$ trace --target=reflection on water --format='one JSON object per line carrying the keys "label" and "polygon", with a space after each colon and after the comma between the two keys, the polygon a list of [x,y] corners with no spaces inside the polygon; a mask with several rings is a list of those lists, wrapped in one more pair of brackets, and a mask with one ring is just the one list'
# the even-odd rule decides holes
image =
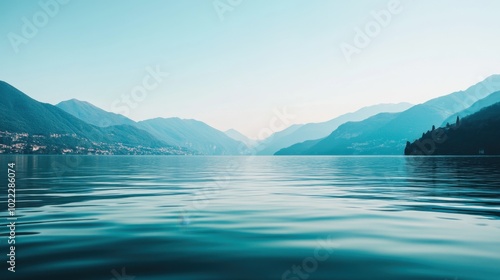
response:
{"label": "reflection on water", "polygon": [[[500,165],[500,161],[498,157],[434,157],[429,158],[425,157],[407,157],[406,162],[408,177],[408,181],[417,188],[415,195],[420,203],[414,206],[416,210],[429,211],[439,211],[455,213],[472,214],[496,217],[500,217],[500,210],[498,203],[500,199],[500,183],[499,179]],[[417,209],[419,208],[429,208],[427,209]]]}
{"label": "reflection on water", "polygon": [[[12,161],[17,162],[17,273],[8,273],[6,267],[0,273],[1,279],[127,279],[126,274],[138,280],[153,279],[458,279],[497,279],[500,272],[500,157],[189,157],[1,156],[1,167]],[[3,226],[0,242],[5,245],[8,233]],[[5,264],[6,254],[1,252],[1,261]],[[1,180],[6,183],[6,172],[2,172]],[[2,210],[2,220],[6,221],[6,211]],[[8,209],[3,199],[0,208]]]}

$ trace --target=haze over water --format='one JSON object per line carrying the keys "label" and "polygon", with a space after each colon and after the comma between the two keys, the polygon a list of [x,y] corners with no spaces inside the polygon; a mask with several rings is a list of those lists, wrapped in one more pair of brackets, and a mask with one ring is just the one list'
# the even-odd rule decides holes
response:
{"label": "haze over water", "polygon": [[[137,280],[162,279],[479,279],[497,279],[500,273],[500,157],[217,157],[135,156],[1,156],[0,161],[5,170],[8,162],[16,162],[17,178],[16,190],[18,223],[17,232],[16,274],[8,274],[9,279],[131,279],[123,276],[123,272]],[[1,280],[8,273],[5,267],[6,257],[3,250]],[[1,199],[2,219],[6,218],[7,204]],[[5,245],[7,232],[3,227],[1,243]],[[0,177],[5,182],[6,171]]]}

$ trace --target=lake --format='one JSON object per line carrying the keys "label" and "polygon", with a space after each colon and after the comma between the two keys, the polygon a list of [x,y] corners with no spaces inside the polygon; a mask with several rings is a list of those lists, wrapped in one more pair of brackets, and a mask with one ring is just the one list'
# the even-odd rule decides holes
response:
{"label": "lake", "polygon": [[500,279],[500,157],[271,157],[123,156],[12,156],[4,155],[0,157],[2,190],[1,215],[2,224],[7,226],[7,163],[16,162],[16,273],[7,271],[8,228],[2,225],[0,249],[2,265],[0,279],[110,279],[114,280],[261,279]]}

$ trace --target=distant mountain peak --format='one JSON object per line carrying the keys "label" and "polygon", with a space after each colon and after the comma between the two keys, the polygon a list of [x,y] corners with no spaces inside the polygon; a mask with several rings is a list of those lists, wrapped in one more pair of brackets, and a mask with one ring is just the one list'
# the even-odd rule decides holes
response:
{"label": "distant mountain peak", "polygon": [[159,139],[168,143],[172,143],[181,146],[186,146],[203,154],[210,155],[236,155],[244,153],[246,150],[241,148],[242,142],[232,138],[223,132],[218,130],[203,122],[193,119],[182,119],[175,116],[170,118],[157,118],[140,121],[138,125]]}
{"label": "distant mountain peak", "polygon": [[311,123],[300,125],[293,125],[284,130],[275,133],[270,137],[263,141],[261,151],[258,152],[261,154],[273,154],[282,149],[301,142],[323,138],[327,136],[344,123],[352,121],[360,121],[368,118],[383,112],[389,112],[391,113],[405,111],[413,105],[404,101],[399,103],[390,103],[378,104],[364,107],[352,112],[344,114],[323,122]]}
{"label": "distant mountain peak", "polygon": [[[0,127],[2,143],[10,143],[0,148],[0,152],[15,153],[40,153],[111,154],[186,154],[187,150],[179,149],[155,138],[145,131],[129,125],[116,125],[108,127],[97,127],[53,105],[36,101],[14,87],[5,82],[0,84],[0,94],[3,100],[0,104]],[[98,113],[103,110],[93,108],[90,115],[94,112]],[[83,116],[89,112],[83,111]],[[107,114],[115,115],[104,111]]]}
{"label": "distant mountain peak", "polygon": [[462,111],[478,101],[500,89],[500,75],[493,75],[467,89],[432,99],[424,103],[416,105],[400,113],[385,116],[382,114],[376,115],[363,121],[346,123],[341,126],[327,137],[319,141],[297,144],[287,149],[282,150],[277,154],[320,154],[324,155],[355,154],[374,154],[378,155],[387,154],[400,154],[404,147],[406,141],[418,138],[421,133],[435,125],[439,125],[448,117]]}
{"label": "distant mountain peak", "polygon": [[229,129],[224,132],[226,135],[235,140],[238,141],[242,142],[248,146],[246,147],[251,147],[255,146],[258,142],[259,141],[250,138],[235,129]]}
{"label": "distant mountain peak", "polygon": [[116,125],[128,125],[135,126],[136,124],[134,121],[122,115],[106,111],[86,101],[82,101],[74,98],[72,99],[60,102],[57,104],[55,106],[80,119],[86,122],[100,127],[104,127]]}
{"label": "distant mountain peak", "polygon": [[79,104],[87,106],[90,106],[101,109],[100,108],[87,101],[80,100],[75,98],[74,98],[60,102],[55,105],[56,106],[57,106],[61,104]]}

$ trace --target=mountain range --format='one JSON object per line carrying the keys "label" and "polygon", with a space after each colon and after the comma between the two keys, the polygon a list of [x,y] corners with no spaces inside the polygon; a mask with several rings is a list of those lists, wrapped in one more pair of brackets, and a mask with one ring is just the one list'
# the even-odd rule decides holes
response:
{"label": "mountain range", "polygon": [[405,147],[405,143],[418,138],[421,133],[434,125],[439,125],[449,117],[465,110],[480,100],[487,97],[494,92],[500,90],[500,75],[493,75],[466,90],[457,92],[430,100],[424,103],[416,105],[400,113],[383,113],[359,122],[347,122],[340,126],[327,137],[298,143],[278,151],[275,155],[394,155],[401,154]]}
{"label": "mountain range", "polygon": [[[116,125],[104,128],[92,125],[81,120],[53,105],[39,102],[33,99],[7,83],[0,81],[0,93],[2,100],[0,104],[0,131],[2,131],[2,145],[16,145],[23,152],[29,152],[32,148],[38,151],[45,151],[49,153],[59,153],[63,150],[72,150],[72,152],[84,151],[106,151],[110,153],[126,154],[130,153],[149,154],[153,153],[170,154],[184,154],[188,152],[183,148],[176,148],[161,141],[147,132],[130,125]],[[10,138],[16,139],[25,137],[24,142],[14,143],[5,135],[14,135]]]}
{"label": "mountain range", "polygon": [[136,122],[124,116],[106,111],[87,102],[74,99],[61,102],[56,105],[38,102],[5,82],[0,82],[0,91],[3,101],[0,105],[0,153],[66,153],[89,154],[184,154],[207,155],[246,155],[250,154],[269,155],[382,155],[400,154],[417,138],[431,127],[442,124],[452,123],[456,117],[474,116],[484,108],[500,102],[500,75],[493,75],[468,89],[432,99],[424,103],[413,106],[409,103],[381,104],[363,108],[355,112],[345,114],[325,122],[304,124],[295,124],[260,141],[250,139],[234,129],[222,132],[198,120],[174,118],[157,118]]}
{"label": "mountain range", "polygon": [[97,107],[92,104],[85,101],[81,101],[76,99],[72,99],[65,101],[63,101],[55,105],[57,107],[79,119],[89,124],[100,127],[106,127],[114,125],[128,125],[135,126],[136,122],[122,115],[108,112]]}
{"label": "mountain range", "polygon": [[422,137],[412,143],[407,142],[404,155],[500,155],[500,102],[497,102],[463,118],[457,117],[454,123],[436,129],[435,127],[423,134]]}
{"label": "mountain range", "polygon": [[457,117],[459,117],[463,118],[473,114],[480,111],[482,109],[500,102],[500,91],[498,91],[493,93],[482,99],[479,100],[466,109],[451,115],[451,116],[446,119],[441,125],[442,126],[446,126],[449,122],[449,124],[453,124],[455,121]]}
{"label": "mountain range", "polygon": [[236,155],[245,154],[247,148],[245,144],[231,138],[224,133],[200,121],[190,119],[168,118],[156,118],[138,122],[137,125],[150,133],[159,139],[168,143],[172,143],[180,147],[185,147],[205,155]]}
{"label": "mountain range", "polygon": [[105,111],[87,102],[74,99],[60,102],[56,106],[70,114],[90,124],[101,127],[105,127],[115,125],[127,124],[148,132],[156,138],[173,146],[186,148],[198,154],[211,155],[233,155],[244,154],[246,150],[246,146],[240,142],[233,139],[222,132],[202,122],[194,120],[175,118],[158,118],[137,122],[125,117],[125,116]]}
{"label": "mountain range", "polygon": [[319,139],[327,136],[344,123],[351,121],[360,121],[383,112],[401,112],[413,106],[411,103],[404,103],[392,104],[380,104],[362,108],[354,112],[342,115],[328,121],[316,123],[311,123],[300,125],[294,125],[282,131],[273,134],[269,139],[264,141],[265,145],[256,153],[262,155],[271,155],[282,149],[294,144],[311,139]]}
{"label": "mountain range", "polygon": [[248,148],[252,148],[258,144],[258,141],[250,138],[246,136],[238,131],[234,129],[229,129],[224,132],[226,135],[235,140],[244,143]]}

